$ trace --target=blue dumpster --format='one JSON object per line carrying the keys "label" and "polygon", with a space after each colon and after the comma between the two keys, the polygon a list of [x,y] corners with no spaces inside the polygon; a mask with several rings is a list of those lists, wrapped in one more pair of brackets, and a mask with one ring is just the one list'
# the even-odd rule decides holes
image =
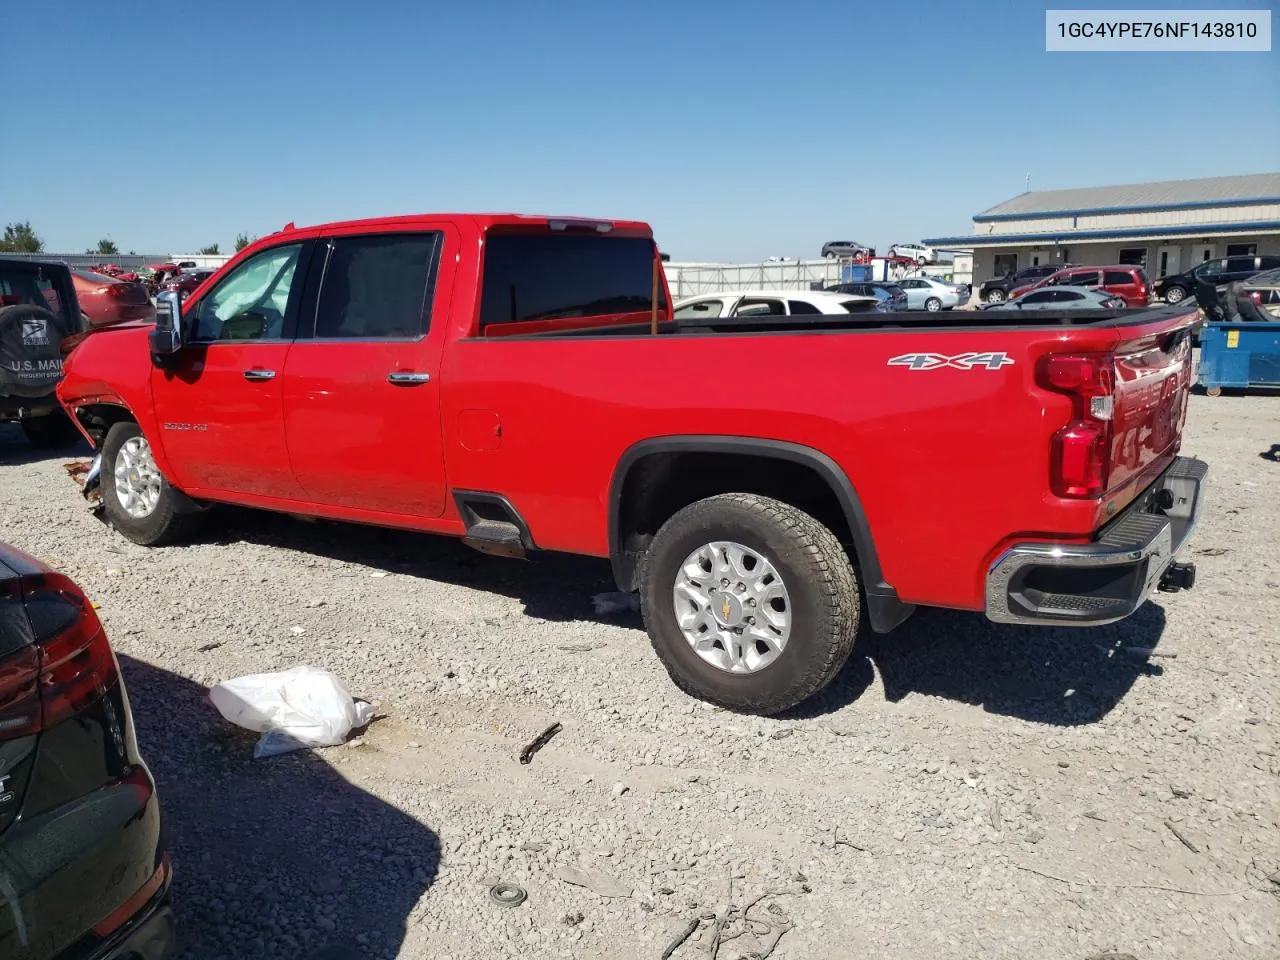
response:
{"label": "blue dumpster", "polygon": [[1218,395],[1222,388],[1280,387],[1280,322],[1213,322],[1205,325],[1201,334],[1201,352],[1197,382],[1212,396]]}

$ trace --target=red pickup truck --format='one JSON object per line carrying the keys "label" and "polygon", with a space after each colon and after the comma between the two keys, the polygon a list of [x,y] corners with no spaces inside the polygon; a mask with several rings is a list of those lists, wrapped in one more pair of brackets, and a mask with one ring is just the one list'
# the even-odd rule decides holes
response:
{"label": "red pickup truck", "polygon": [[519,557],[537,548],[610,558],[619,588],[638,592],[652,645],[677,685],[694,695],[743,712],[775,714],[819,691],[840,670],[862,625],[887,633],[921,604],[982,612],[994,622],[1098,625],[1132,614],[1153,590],[1191,587],[1195,568],[1174,561],[1194,525],[1206,466],[1178,455],[1187,407],[1194,308],[1037,314],[1034,326],[986,313],[674,319],[657,249],[645,223],[508,215],[426,215],[283,229],[240,252],[182,303],[178,321],[95,331],[68,356],[58,398],[99,452],[100,492],[107,519],[127,538],[158,545],[190,534],[210,504],[225,503],[452,535],[485,552]]}

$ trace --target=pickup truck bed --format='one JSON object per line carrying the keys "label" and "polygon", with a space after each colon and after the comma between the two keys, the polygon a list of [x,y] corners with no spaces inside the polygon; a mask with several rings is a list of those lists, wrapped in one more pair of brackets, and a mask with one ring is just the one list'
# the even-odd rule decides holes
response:
{"label": "pickup truck bed", "polygon": [[847,658],[860,622],[888,632],[921,604],[971,610],[1002,622],[1088,625],[1116,620],[1144,603],[1151,588],[1190,586],[1191,571],[1173,560],[1194,523],[1204,465],[1178,457],[1187,398],[1194,308],[1036,314],[1034,326],[986,313],[911,313],[674,322],[651,234],[642,223],[440,214],[281,231],[245,250],[190,296],[178,324],[95,333],[71,354],[58,396],[102,454],[102,497],[107,516],[127,537],[157,545],[190,534],[209,505],[220,502],[453,535],[486,552],[520,557],[538,548],[610,558],[620,589],[638,590],[653,647],[681,688],[737,710],[777,713],[821,689]]}

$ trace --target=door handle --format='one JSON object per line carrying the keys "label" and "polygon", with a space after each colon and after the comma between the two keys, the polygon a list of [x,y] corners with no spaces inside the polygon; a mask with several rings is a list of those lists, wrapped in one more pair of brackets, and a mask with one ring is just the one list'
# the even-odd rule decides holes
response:
{"label": "door handle", "polygon": [[252,368],[243,371],[243,378],[249,381],[269,381],[274,379],[277,371],[258,368]]}
{"label": "door handle", "polygon": [[408,386],[425,384],[430,381],[430,375],[427,373],[397,371],[388,374],[387,379],[391,384],[397,385]]}

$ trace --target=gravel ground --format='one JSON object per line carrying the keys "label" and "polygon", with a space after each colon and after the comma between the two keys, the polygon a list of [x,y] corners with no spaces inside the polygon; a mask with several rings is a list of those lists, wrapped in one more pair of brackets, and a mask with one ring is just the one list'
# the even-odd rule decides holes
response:
{"label": "gravel ground", "polygon": [[[1275,958],[1280,937],[1280,851],[1278,631],[1280,616],[1280,396],[1193,398],[1186,450],[1212,463],[1208,510],[1191,546],[1201,579],[1194,592],[1160,596],[1123,624],[1090,631],[1003,629],[977,616],[925,610],[892,636],[864,642],[828,694],[785,719],[742,718],[687,699],[666,679],[633,613],[596,616],[590,597],[611,587],[606,563],[548,555],[527,563],[484,558],[451,541],[221,509],[195,545],[152,550],[132,546],[89,515],[60,457],[35,457],[12,428],[0,428],[0,535],[73,575],[96,601],[122,660],[145,753],[159,781],[176,871],[174,894],[187,958],[312,957],[329,944],[338,956],[425,958],[575,957],[655,960],[690,920],[759,898],[744,936],[740,910],[723,926],[720,960],[765,950],[781,930],[774,960],[865,957],[1086,958],[1110,951],[1145,958]],[[253,762],[253,737],[224,724],[203,697],[217,680],[305,663],[331,668],[376,705],[378,717],[359,740],[342,747]],[[514,909],[492,905],[487,888],[500,879],[523,885],[529,900]],[[705,919],[672,960],[708,956],[716,921]],[[523,744],[554,720],[565,727],[526,767],[516,760]],[[588,888],[562,880],[570,866],[588,872]]]}

